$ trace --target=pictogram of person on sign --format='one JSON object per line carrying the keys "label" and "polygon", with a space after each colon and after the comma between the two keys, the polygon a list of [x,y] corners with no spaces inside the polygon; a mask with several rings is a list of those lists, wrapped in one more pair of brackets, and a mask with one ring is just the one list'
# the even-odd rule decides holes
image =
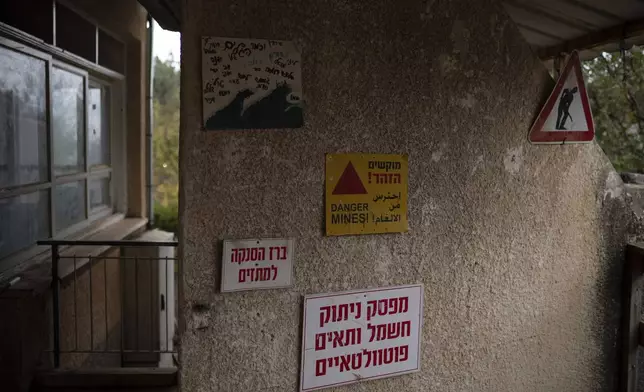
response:
{"label": "pictogram of person on sign", "polygon": [[575,87],[571,89],[564,89],[560,98],[558,108],[558,112],[556,124],[556,130],[566,130],[565,123],[569,117],[572,122],[573,120],[569,112],[569,109],[574,98],[574,94],[578,93],[578,89],[579,88]]}

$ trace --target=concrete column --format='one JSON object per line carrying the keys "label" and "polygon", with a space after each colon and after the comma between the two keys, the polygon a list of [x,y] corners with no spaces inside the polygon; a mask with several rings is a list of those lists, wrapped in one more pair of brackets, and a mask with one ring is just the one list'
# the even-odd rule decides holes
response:
{"label": "concrete column", "polygon": [[[181,340],[181,380],[183,391],[298,391],[302,319],[302,295],[414,283],[425,283],[422,369],[419,373],[344,387],[341,391],[610,391],[616,381],[622,255],[628,219],[621,180],[597,145],[531,146],[526,133],[554,83],[498,3],[492,1],[330,0],[312,2],[184,0],[182,41],[181,178],[182,335]],[[292,130],[202,131],[201,42],[201,35],[292,40],[302,50],[305,128]],[[405,234],[324,237],[324,154],[329,152],[409,153],[409,232]],[[219,294],[221,243],[225,238],[288,237],[296,240],[295,285],[290,289]]]}

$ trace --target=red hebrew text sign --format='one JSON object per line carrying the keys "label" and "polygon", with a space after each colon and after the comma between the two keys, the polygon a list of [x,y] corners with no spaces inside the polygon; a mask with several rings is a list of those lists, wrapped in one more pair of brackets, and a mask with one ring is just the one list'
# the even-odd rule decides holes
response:
{"label": "red hebrew text sign", "polygon": [[300,391],[309,391],[366,380],[410,373],[420,369],[420,342],[422,319],[423,285],[414,285],[332,294],[313,295],[305,297],[301,379]]}
{"label": "red hebrew text sign", "polygon": [[231,291],[287,287],[292,285],[292,274],[293,240],[287,239],[261,239],[257,240],[236,240],[224,241],[224,250],[222,260],[222,292]]}

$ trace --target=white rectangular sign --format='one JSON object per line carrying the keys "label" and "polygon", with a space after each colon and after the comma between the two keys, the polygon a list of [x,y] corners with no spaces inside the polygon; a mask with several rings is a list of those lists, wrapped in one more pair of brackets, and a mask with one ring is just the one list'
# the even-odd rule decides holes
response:
{"label": "white rectangular sign", "polygon": [[422,323],[423,293],[423,285],[412,285],[330,294],[322,294],[306,296],[304,302],[304,323],[300,391],[304,392],[362,381],[388,377],[415,372],[420,369],[420,343]]}
{"label": "white rectangular sign", "polygon": [[246,240],[225,240],[222,261],[222,281],[221,288],[222,292],[289,287],[292,283],[294,245],[292,239],[250,239]]}

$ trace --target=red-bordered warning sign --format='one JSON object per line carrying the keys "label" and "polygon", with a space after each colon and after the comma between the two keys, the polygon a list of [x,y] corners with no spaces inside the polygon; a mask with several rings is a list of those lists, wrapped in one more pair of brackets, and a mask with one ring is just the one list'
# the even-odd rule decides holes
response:
{"label": "red-bordered warning sign", "polygon": [[591,142],[594,138],[594,123],[585,85],[578,53],[574,50],[570,56],[563,71],[558,79],[554,89],[529,132],[529,142],[536,144],[550,144],[583,143]]}

